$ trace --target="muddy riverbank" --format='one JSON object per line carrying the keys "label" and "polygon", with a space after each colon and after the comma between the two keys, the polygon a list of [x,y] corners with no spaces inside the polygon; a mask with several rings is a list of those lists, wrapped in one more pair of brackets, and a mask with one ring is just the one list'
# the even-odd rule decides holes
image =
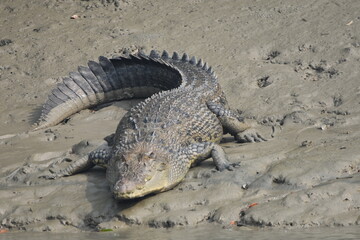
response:
{"label": "muddy riverbank", "polygon": [[[54,0],[38,1],[2,0],[0,4],[0,114],[0,227],[12,231],[35,231],[70,232],[97,231],[102,229],[123,230],[139,227],[150,228],[169,228],[203,226],[211,228],[215,225],[237,227],[267,227],[285,229],[317,227],[355,226],[360,224],[360,24],[360,2],[355,0],[331,1],[204,1],[200,0],[178,1],[167,0],[155,1],[58,1]],[[119,120],[138,100],[118,102],[96,110],[85,110],[72,116],[68,121],[45,130],[31,132],[31,125],[51,89],[69,72],[101,55],[110,57],[139,48],[148,52],[152,49],[185,52],[203,59],[213,67],[232,107],[241,111],[245,118],[257,122],[259,129],[270,141],[253,144],[238,144],[227,136],[222,144],[231,162],[240,162],[240,167],[230,172],[217,172],[209,159],[191,170],[182,183],[170,191],[135,201],[117,202],[111,197],[103,169],[99,168],[75,176],[54,180],[38,178],[54,161],[83,154],[100,144],[105,136],[113,133]]]}

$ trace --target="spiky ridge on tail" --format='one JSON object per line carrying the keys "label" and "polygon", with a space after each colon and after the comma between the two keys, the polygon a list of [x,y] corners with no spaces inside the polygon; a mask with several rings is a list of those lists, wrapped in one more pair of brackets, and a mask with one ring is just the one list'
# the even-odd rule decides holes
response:
{"label": "spiky ridge on tail", "polygon": [[186,53],[180,58],[176,51],[171,58],[165,50],[160,57],[156,51],[152,50],[149,56],[141,53],[127,57],[118,57],[113,59],[109,59],[103,56],[99,57],[99,62],[91,61],[88,62],[88,67],[80,66],[77,72],[71,72],[68,77],[63,78],[63,82],[59,84],[52,91],[43,107],[41,115],[34,130],[37,130],[56,125],[64,119],[81,110],[104,103],[123,99],[140,98],[146,98],[153,94],[164,90],[168,90],[183,86],[194,84],[200,79],[191,79],[192,72],[199,72],[206,75],[211,75],[215,81],[216,78],[210,67],[203,63],[201,59],[197,62],[195,57],[190,58]]}

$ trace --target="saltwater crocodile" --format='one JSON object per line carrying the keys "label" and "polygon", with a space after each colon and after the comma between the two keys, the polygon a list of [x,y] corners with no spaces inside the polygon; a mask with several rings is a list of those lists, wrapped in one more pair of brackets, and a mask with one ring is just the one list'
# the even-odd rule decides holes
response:
{"label": "saltwater crocodile", "polygon": [[211,67],[201,60],[197,61],[195,57],[190,58],[186,53],[181,57],[175,52],[171,57],[165,50],[161,56],[154,50],[148,55],[141,53],[109,59],[101,56],[98,63],[94,61],[88,61],[88,67],[79,66],[78,72],[72,72],[53,90],[44,106],[36,130],[55,125],[74,113],[86,108],[110,101],[133,98],[147,98],[130,110],[121,120],[114,135],[109,140],[110,144],[101,146],[88,155],[73,162],[69,166],[54,173],[49,177],[53,178],[72,175],[88,169],[96,165],[107,167],[106,175],[115,199],[125,199],[141,197],[150,193],[166,191],[178,184],[185,176],[191,166],[209,157],[213,158],[216,168],[221,171],[232,167],[219,143],[224,133],[229,133],[234,136],[236,140],[244,142],[264,141],[265,139],[256,132],[248,130],[249,127],[238,114],[229,108],[224,94]]}

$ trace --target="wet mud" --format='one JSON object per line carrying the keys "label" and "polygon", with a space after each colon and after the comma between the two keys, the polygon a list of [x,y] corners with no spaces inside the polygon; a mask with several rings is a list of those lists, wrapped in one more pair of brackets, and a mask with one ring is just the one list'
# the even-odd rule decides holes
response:
{"label": "wet mud", "polygon": [[[0,114],[0,228],[12,231],[53,232],[78,232],[108,229],[120,231],[137,227],[146,228],[173,228],[203,226],[210,228],[217,226],[242,228],[255,227],[296,229],[313,227],[356,226],[360,224],[360,28],[359,1],[210,1],[139,1],[59,1],[53,0],[39,1],[1,0],[0,5]],[[47,95],[63,76],[101,55],[109,57],[129,52],[139,48],[148,52],[152,49],[185,52],[203,59],[214,68],[232,108],[239,110],[246,119],[256,122],[259,130],[269,141],[259,143],[235,143],[230,136],[225,136],[222,144],[231,162],[240,162],[240,166],[232,171],[217,172],[210,158],[191,169],[182,183],[170,191],[136,200],[120,202],[113,200],[106,181],[104,169],[97,167],[85,173],[54,180],[43,179],[42,175],[58,165],[65,165],[100,145],[105,137],[114,132],[119,120],[138,100],[116,102],[96,109],[84,110],[75,114],[59,125],[35,132],[30,130]]]}

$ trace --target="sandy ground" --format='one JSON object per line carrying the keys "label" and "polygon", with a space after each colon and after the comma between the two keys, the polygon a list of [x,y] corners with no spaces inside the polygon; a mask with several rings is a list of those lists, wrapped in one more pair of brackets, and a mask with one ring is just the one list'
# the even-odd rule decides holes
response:
{"label": "sandy ground", "polygon": [[[174,0],[144,1],[139,0],[117,1],[102,1],[48,0],[42,1],[0,0],[0,11],[0,227],[11,230],[69,232],[90,231],[102,229],[126,229],[138,224],[142,227],[169,228],[179,226],[214,225],[236,225],[240,227],[267,226],[278,228],[295,228],[325,226],[351,226],[360,224],[360,16],[360,0],[249,1]],[[110,57],[135,48],[154,49],[183,52],[200,57],[213,66],[232,108],[242,110],[244,117],[258,121],[259,129],[270,141],[254,144],[237,144],[227,137],[222,144],[232,162],[241,162],[240,167],[231,172],[216,172],[210,159],[190,170],[185,180],[173,190],[136,201],[117,202],[111,197],[103,169],[96,168],[86,173],[53,181],[38,178],[42,171],[47,171],[50,163],[73,155],[86,153],[102,142],[102,138],[112,133],[121,117],[137,100],[115,103],[96,111],[85,110],[71,117],[66,123],[38,132],[29,132],[37,111],[53,87],[70,71],[101,55]],[[76,13],[79,19],[69,19]]]}

